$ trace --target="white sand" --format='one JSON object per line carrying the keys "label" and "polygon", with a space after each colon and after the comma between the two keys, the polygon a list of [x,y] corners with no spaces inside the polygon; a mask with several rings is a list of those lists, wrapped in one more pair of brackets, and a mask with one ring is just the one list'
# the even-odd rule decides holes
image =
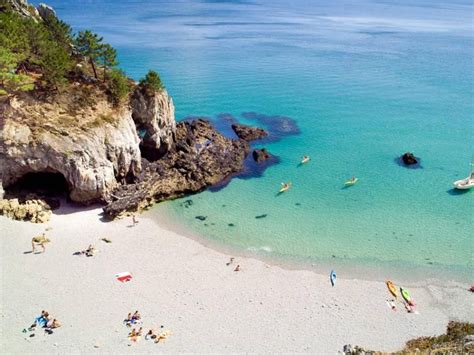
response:
{"label": "white sand", "polygon": [[[391,351],[402,348],[406,340],[419,336],[443,333],[449,319],[474,321],[473,295],[466,291],[468,284],[446,283],[444,287],[429,285],[408,288],[418,305],[419,315],[409,314],[400,307],[397,312],[390,311],[385,302],[389,295],[383,282],[346,279],[341,274],[335,288],[331,287],[327,276],[304,270],[288,270],[249,258],[235,258],[242,268],[242,272],[234,272],[232,267],[226,266],[229,256],[205,247],[195,241],[161,228],[145,214],[139,217],[140,224],[130,228],[131,218],[104,224],[99,219],[100,208],[74,213],[63,209],[60,215],[53,215],[48,234],[52,241],[44,254],[23,254],[30,249],[31,238],[44,230],[46,226],[14,221],[0,217],[1,251],[1,340],[0,353],[145,352],[288,352],[335,353],[349,343],[380,350]],[[128,329],[121,324],[127,313],[136,309],[142,313],[144,328],[163,325],[174,334],[162,345],[143,340],[130,346],[127,337]],[[63,326],[49,336],[39,329],[33,338],[23,332],[43,308],[62,322]],[[86,248],[91,242],[100,250],[96,257],[72,256],[74,252]],[[114,278],[115,273],[129,271],[135,276],[131,282],[122,284]],[[100,241],[100,237],[108,237],[113,241],[110,245]]]}

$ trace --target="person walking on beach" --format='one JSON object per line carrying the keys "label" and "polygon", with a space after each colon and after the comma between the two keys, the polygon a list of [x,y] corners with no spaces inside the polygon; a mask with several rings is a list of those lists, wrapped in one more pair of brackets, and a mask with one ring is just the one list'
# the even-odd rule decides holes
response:
{"label": "person walking on beach", "polygon": [[134,226],[140,222],[137,220],[135,215],[132,215],[132,219],[133,223]]}
{"label": "person walking on beach", "polygon": [[50,242],[50,240],[49,239],[45,237],[45,233],[44,232],[41,236],[37,236],[33,238],[32,239],[32,253],[36,252],[35,251],[35,246],[38,245],[42,247],[42,251],[44,254],[45,250],[45,244]]}

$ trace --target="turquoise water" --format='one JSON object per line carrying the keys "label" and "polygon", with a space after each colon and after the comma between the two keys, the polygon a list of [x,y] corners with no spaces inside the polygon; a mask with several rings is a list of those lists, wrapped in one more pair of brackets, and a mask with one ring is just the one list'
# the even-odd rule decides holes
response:
{"label": "turquoise water", "polygon": [[[282,160],[267,170],[263,177],[250,180],[234,179],[223,191],[202,193],[189,198],[195,203],[186,209],[181,199],[164,206],[184,224],[211,242],[286,260],[317,262],[342,262],[394,268],[399,266],[455,270],[469,278],[473,270],[473,192],[458,194],[451,190],[452,182],[467,175],[473,158],[474,67],[473,6],[470,1],[350,1],[174,1],[170,2],[118,1],[49,1],[61,16],[76,29],[90,28],[100,33],[119,50],[121,65],[136,80],[150,67],[159,70],[175,102],[177,118],[198,114],[213,119],[220,113],[229,113],[245,123],[240,113],[250,111],[268,115],[283,115],[294,118],[302,133],[265,146]],[[396,164],[394,158],[407,150],[421,157],[422,169],[407,169]],[[294,188],[278,197],[276,193],[281,181],[291,181]],[[359,178],[359,184],[343,189],[344,181],[354,175]],[[302,168],[297,165],[302,155],[311,155],[312,161]],[[196,219],[197,215],[208,216],[204,222]]]}

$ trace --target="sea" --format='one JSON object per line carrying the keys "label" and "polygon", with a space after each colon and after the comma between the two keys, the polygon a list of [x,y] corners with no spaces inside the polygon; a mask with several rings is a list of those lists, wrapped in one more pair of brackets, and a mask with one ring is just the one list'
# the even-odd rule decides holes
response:
{"label": "sea", "polygon": [[[153,212],[158,220],[165,215],[204,244],[289,265],[295,264],[364,277],[435,277],[471,281],[474,274],[473,191],[461,192],[453,189],[453,181],[469,176],[474,157],[474,42],[473,3],[469,0],[271,0],[175,0],[171,1],[115,0],[49,0],[59,15],[77,31],[87,29],[98,33],[118,50],[120,67],[136,81],[150,69],[158,71],[176,107],[176,118],[206,117],[230,136],[229,122],[251,124],[270,130],[270,138],[253,144],[254,148],[265,148],[279,159],[264,170],[253,165],[245,176],[237,176],[225,186],[157,205]],[[413,152],[421,163],[413,168],[404,167],[398,159],[404,152]],[[286,193],[278,194],[281,182],[291,182],[292,186]],[[348,188],[344,183],[354,175],[359,180]],[[303,155],[312,157],[309,163],[300,165]]]}

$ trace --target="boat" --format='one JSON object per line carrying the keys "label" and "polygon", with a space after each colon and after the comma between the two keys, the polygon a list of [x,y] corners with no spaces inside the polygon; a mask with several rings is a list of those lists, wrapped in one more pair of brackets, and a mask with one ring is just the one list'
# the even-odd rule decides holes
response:
{"label": "boat", "polygon": [[354,185],[358,182],[358,178],[353,177],[353,178],[345,182],[345,186],[350,186]]}
{"label": "boat", "polygon": [[335,271],[333,269],[330,274],[330,280],[333,287],[334,287],[336,282],[336,278],[337,276]]}
{"label": "boat", "polygon": [[292,185],[290,181],[289,183],[282,183],[282,187],[280,188],[279,193],[282,193],[288,190],[291,186]]}
{"label": "boat", "polygon": [[453,183],[455,188],[461,190],[467,190],[472,188],[473,186],[474,188],[474,172],[471,172],[470,176],[464,179],[458,180]]}
{"label": "boat", "polygon": [[397,290],[395,286],[392,282],[393,281],[388,280],[387,279],[386,284],[391,294],[397,299],[398,297]]}
{"label": "boat", "polygon": [[304,164],[310,161],[310,157],[308,156],[304,156],[301,161],[301,162],[299,163]]}
{"label": "boat", "polygon": [[408,291],[402,287],[400,287],[400,292],[403,298],[407,303],[408,305],[413,306],[414,304],[410,296]]}

